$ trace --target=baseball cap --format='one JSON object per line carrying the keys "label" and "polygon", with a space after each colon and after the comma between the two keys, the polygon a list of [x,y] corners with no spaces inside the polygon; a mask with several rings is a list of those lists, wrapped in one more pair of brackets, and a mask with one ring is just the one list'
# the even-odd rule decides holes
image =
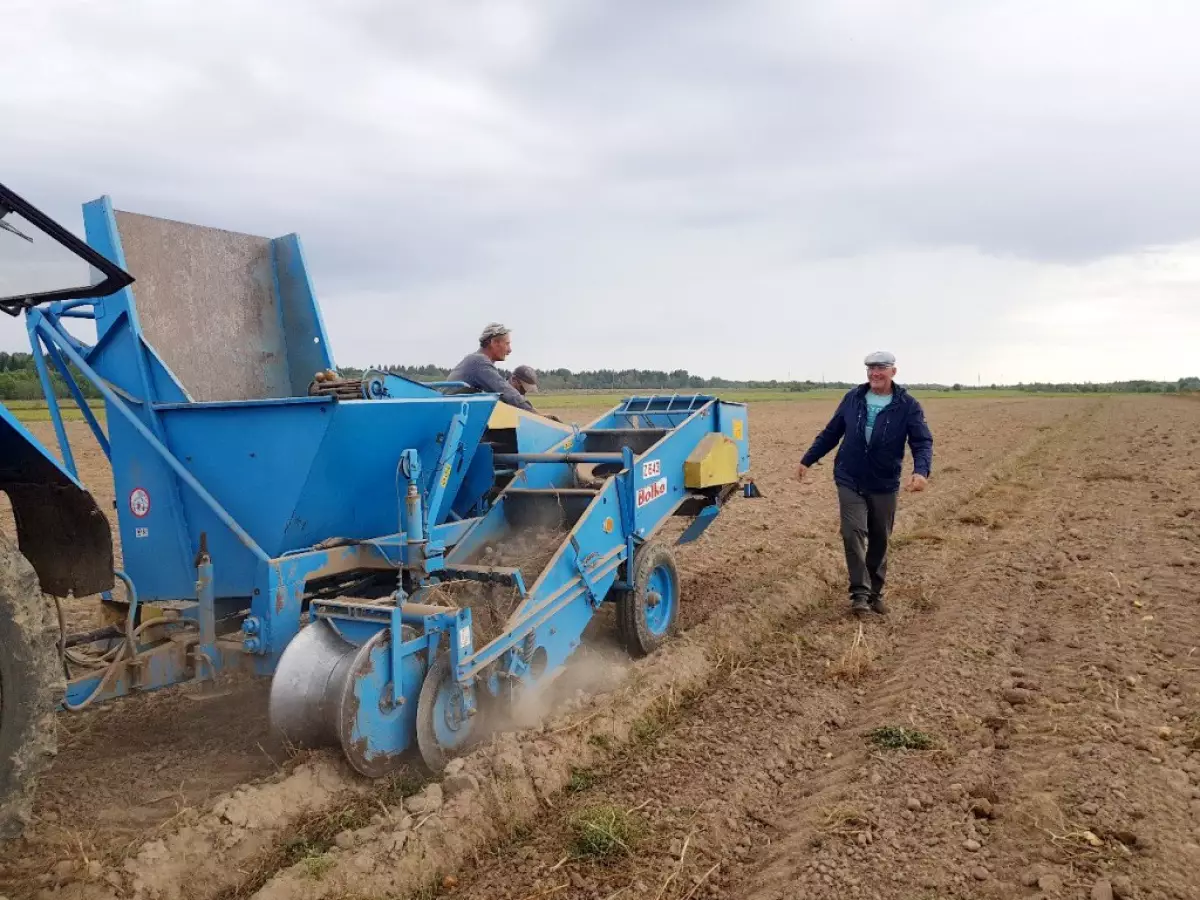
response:
{"label": "baseball cap", "polygon": [[867,355],[864,361],[866,366],[885,366],[890,367],[895,365],[896,359],[892,353],[885,351],[877,351]]}
{"label": "baseball cap", "polygon": [[479,340],[482,345],[493,339],[510,333],[510,329],[500,323],[490,323],[482,330]]}
{"label": "baseball cap", "polygon": [[526,385],[530,391],[537,392],[537,379],[535,371],[529,365],[520,365],[515,368],[513,372],[514,377]]}

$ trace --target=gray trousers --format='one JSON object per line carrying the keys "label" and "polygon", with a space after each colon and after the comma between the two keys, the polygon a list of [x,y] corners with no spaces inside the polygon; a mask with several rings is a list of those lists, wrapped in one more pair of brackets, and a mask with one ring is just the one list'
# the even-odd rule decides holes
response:
{"label": "gray trousers", "polygon": [[866,494],[838,485],[841,524],[849,581],[850,597],[882,597],[886,578],[888,542],[894,525],[898,493]]}

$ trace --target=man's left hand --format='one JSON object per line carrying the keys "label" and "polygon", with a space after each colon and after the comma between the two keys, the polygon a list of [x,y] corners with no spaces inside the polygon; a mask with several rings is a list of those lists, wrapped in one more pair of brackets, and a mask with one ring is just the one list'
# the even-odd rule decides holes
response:
{"label": "man's left hand", "polygon": [[923,475],[913,473],[906,489],[910,492],[920,492],[925,490],[929,480]]}

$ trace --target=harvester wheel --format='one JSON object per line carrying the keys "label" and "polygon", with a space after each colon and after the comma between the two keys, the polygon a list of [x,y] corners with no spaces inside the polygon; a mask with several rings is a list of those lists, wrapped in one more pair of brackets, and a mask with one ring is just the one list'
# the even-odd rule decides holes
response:
{"label": "harvester wheel", "polygon": [[42,593],[35,571],[21,553],[0,536],[0,841],[18,837],[29,822],[37,779],[56,753],[55,709],[63,687],[64,680],[57,648],[58,628],[52,605]]}
{"label": "harvester wheel", "polygon": [[441,653],[425,675],[418,701],[416,720],[417,743],[423,761],[432,773],[439,774],[452,757],[469,743],[480,716],[467,716],[464,710],[462,689],[454,679],[449,654]]}
{"label": "harvester wheel", "polygon": [[674,555],[666,546],[656,543],[642,545],[635,555],[633,573],[630,579],[633,589],[620,594],[617,599],[617,616],[619,632],[628,652],[635,657],[645,656],[653,652],[676,631],[680,601],[680,583]]}

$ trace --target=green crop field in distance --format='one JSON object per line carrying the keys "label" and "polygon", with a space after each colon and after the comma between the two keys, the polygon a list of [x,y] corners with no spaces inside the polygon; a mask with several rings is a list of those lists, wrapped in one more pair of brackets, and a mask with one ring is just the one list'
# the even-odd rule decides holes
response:
{"label": "green crop field in distance", "polygon": [[[626,392],[590,392],[584,391],[546,392],[532,396],[535,407],[551,409],[569,409],[583,407],[612,407],[629,396],[670,395],[668,391],[631,390]],[[790,391],[762,389],[731,389],[712,392],[720,399],[735,402],[837,402],[845,394],[843,390]],[[920,400],[941,399],[981,399],[1083,396],[1078,394],[1038,394],[1016,390],[995,390],[945,391],[914,390],[912,394]]]}
{"label": "green crop field in distance", "polygon": [[[25,423],[46,422],[50,421],[50,412],[46,402],[38,400],[12,400],[10,401],[0,401],[19,421]],[[83,414],[73,401],[59,401],[59,408],[65,421],[83,421]],[[104,412],[102,403],[94,403],[91,408],[99,420],[104,421]]]}
{"label": "green crop field in distance", "polygon": [[[623,392],[600,392],[578,391],[546,392],[532,396],[535,407],[550,410],[567,410],[579,408],[608,408],[616,405],[629,396],[670,395],[671,391],[655,391],[642,389]],[[802,392],[764,389],[731,389],[714,391],[715,396],[728,401],[749,403],[772,402],[818,402],[835,403],[845,394],[841,389],[806,391]],[[998,390],[932,391],[913,390],[913,395],[922,400],[961,399],[1034,398],[1095,397],[1099,394],[1053,393],[1037,393],[1014,390]],[[3,401],[5,406],[22,422],[45,422],[50,420],[49,409],[44,401],[34,400]],[[82,421],[82,413],[72,401],[59,401],[64,419],[68,421]],[[92,408],[98,419],[104,420],[103,402],[92,403]],[[697,391],[680,393],[705,393]]]}

